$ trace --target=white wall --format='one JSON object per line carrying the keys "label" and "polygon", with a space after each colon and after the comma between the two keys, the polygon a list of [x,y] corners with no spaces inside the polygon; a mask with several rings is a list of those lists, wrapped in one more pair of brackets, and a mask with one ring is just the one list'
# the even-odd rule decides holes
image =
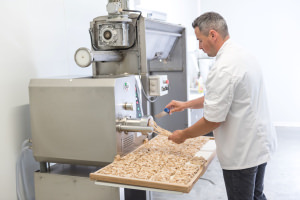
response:
{"label": "white wall", "polygon": [[16,200],[15,167],[17,157],[19,153],[21,144],[24,139],[30,137],[30,129],[28,89],[29,78],[59,76],[63,75],[80,74],[91,75],[91,69],[81,69],[74,64],[73,56],[76,49],[82,46],[90,47],[89,34],[88,35],[89,22],[95,17],[101,15],[106,15],[106,0],[87,0],[83,1],[65,0],[0,0],[0,23],[1,27],[0,34],[0,90],[1,94],[0,103],[0,133],[1,137],[0,146],[0,155],[1,159],[0,174],[1,200]]}
{"label": "white wall", "polygon": [[[90,43],[88,31],[90,21],[94,18],[101,15],[106,15],[106,8],[107,0],[87,0],[83,1],[77,0],[0,0],[0,23],[1,27],[0,34],[0,90],[1,94],[0,103],[0,132],[1,136],[0,147],[0,155],[1,159],[0,172],[0,183],[1,191],[0,200],[16,200],[15,165],[22,141],[30,137],[30,128],[28,90],[28,83],[31,78],[49,77],[71,75],[91,75],[91,68],[86,69],[82,69],[76,66],[73,60],[73,56],[76,49],[83,46],[90,47]],[[179,0],[173,1],[169,0],[163,1],[151,0],[152,9],[167,12],[169,21],[185,25],[191,27],[191,21],[199,15],[199,0],[192,0],[187,3]],[[188,36],[193,34],[192,29],[188,28]]]}
{"label": "white wall", "polygon": [[246,1],[236,0],[201,0],[201,13],[209,11],[215,11],[220,13],[226,20],[228,24],[231,38],[243,45],[255,54],[262,66],[268,91],[269,103],[273,120],[275,125],[300,126],[300,94],[299,90],[300,82],[300,62],[299,58],[300,32],[300,14],[299,10],[300,6],[300,1],[296,0],[251,0]]}

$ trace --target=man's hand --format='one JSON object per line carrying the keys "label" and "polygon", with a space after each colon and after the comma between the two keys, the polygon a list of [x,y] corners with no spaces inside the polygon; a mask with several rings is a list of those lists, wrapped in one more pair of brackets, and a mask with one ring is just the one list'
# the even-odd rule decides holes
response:
{"label": "man's hand", "polygon": [[186,137],[183,130],[177,130],[173,132],[174,133],[167,138],[170,140],[171,140],[176,143],[179,144],[183,143],[187,138]]}
{"label": "man's hand", "polygon": [[180,112],[187,108],[186,106],[186,102],[176,101],[177,100],[173,100],[165,107],[167,108],[171,109],[170,110],[169,114],[172,114],[174,112]]}

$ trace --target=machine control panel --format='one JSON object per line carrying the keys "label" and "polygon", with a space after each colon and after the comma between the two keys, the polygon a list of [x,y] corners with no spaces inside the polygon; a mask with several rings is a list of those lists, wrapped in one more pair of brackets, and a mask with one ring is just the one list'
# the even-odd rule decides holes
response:
{"label": "machine control panel", "polygon": [[130,85],[128,82],[124,82],[123,84],[123,88],[127,93],[128,89],[129,91]]}
{"label": "machine control panel", "polygon": [[141,104],[140,103],[138,91],[137,86],[135,88],[136,104],[136,116],[137,118],[141,118],[142,116]]}
{"label": "machine control panel", "polygon": [[149,76],[150,92],[150,96],[162,96],[168,94],[169,86],[169,81],[167,77],[167,75],[156,75],[152,76]]}

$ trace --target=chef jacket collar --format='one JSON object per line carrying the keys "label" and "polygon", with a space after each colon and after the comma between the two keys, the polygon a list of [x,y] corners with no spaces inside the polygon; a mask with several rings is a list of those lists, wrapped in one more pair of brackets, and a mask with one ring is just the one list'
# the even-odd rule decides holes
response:
{"label": "chef jacket collar", "polygon": [[224,50],[225,47],[226,49],[226,45],[227,47],[230,42],[231,44],[231,39],[230,38],[226,40],[221,47],[217,53],[216,58],[217,60],[220,55],[221,55]]}

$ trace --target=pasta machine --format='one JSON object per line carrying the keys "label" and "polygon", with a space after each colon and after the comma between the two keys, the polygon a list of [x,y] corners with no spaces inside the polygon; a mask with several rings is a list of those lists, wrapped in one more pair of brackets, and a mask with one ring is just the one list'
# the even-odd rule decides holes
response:
{"label": "pasta machine", "polygon": [[[89,77],[46,78],[30,79],[29,90],[33,152],[35,159],[40,162],[41,172],[50,172],[49,163],[94,166],[104,166],[112,162],[116,155],[125,155],[140,146],[146,138],[151,139],[153,130],[148,121],[153,119],[154,114],[161,112],[166,104],[173,99],[187,101],[187,85],[185,37],[185,28],[181,26],[145,18],[137,11],[128,9],[128,0],[108,0],[107,8],[108,15],[97,17],[90,22],[89,34],[91,42],[91,48],[81,47],[76,51],[74,57],[76,64],[80,67],[92,67],[93,74]],[[188,126],[187,112],[183,112],[173,117],[171,123],[167,118],[155,119],[158,123],[163,123],[168,130],[182,129]],[[43,187],[37,178],[36,187]],[[38,176],[47,176],[47,173],[42,173]]]}

